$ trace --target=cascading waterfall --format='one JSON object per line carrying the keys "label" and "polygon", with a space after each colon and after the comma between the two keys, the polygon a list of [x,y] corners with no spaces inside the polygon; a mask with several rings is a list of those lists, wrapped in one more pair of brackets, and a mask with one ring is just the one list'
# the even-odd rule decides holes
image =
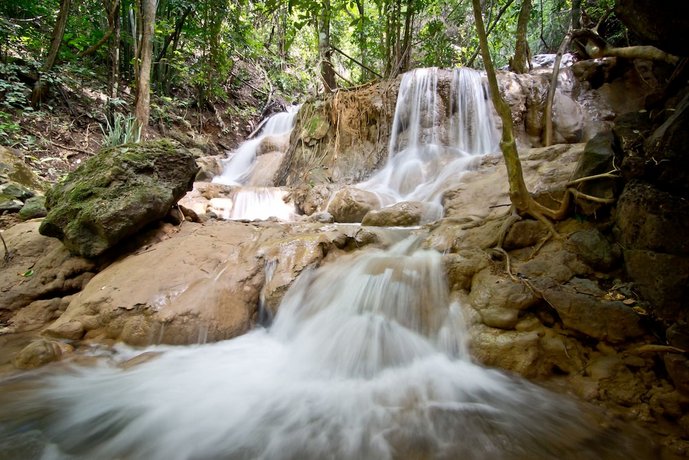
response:
{"label": "cascading waterfall", "polygon": [[289,133],[292,129],[300,106],[290,106],[287,111],[272,115],[267,121],[257,136],[241,144],[237,150],[230,154],[229,158],[223,161],[223,173],[213,178],[212,182],[221,184],[242,186],[246,183],[252,173],[259,146],[267,137],[283,135]]}
{"label": "cascading waterfall", "polygon": [[[306,269],[288,290],[271,325],[224,342],[183,347],[155,346],[147,349],[149,359],[128,359],[143,352],[123,347],[88,364],[59,364],[0,384],[0,458],[169,460],[204,459],[510,459],[625,459],[633,457],[637,448],[571,400],[557,396],[521,379],[475,365],[468,356],[461,304],[450,300],[440,253],[419,248],[416,239],[405,239],[387,250],[365,249],[317,269]],[[467,70],[456,70],[450,103],[438,97],[436,69],[420,70],[404,75],[396,111],[388,165],[364,185],[389,203],[405,200],[435,201],[448,180],[460,175],[476,156],[496,149],[497,141],[480,75]],[[220,182],[237,184],[244,181],[255,156],[258,139],[230,159]],[[449,130],[436,129],[449,113]],[[263,133],[274,132],[270,120]],[[269,281],[274,265],[265,269]]]}
{"label": "cascading waterfall", "polygon": [[283,220],[293,220],[296,214],[293,206],[285,202],[286,192],[278,188],[270,187],[244,187],[250,180],[255,169],[258,150],[262,144],[272,137],[288,136],[293,127],[300,106],[290,106],[287,111],[272,115],[256,137],[245,142],[223,162],[223,173],[213,178],[212,182],[240,187],[231,199],[223,199],[223,203],[216,209],[222,218],[230,220],[250,220],[259,219],[263,220],[273,217]]}
{"label": "cascading waterfall", "polygon": [[288,291],[270,330],[260,328],[230,341],[187,347],[152,347],[148,351],[160,354],[137,365],[116,364],[132,354],[125,352],[91,366],[71,366],[68,372],[42,374],[33,381],[6,382],[0,392],[0,452],[12,458],[77,459],[395,459],[529,459],[629,458],[629,446],[600,427],[570,400],[558,397],[525,381],[474,365],[467,356],[460,305],[451,302],[444,281],[441,255],[433,251],[417,249],[415,241],[407,239],[386,250],[369,250],[316,270],[306,270]]}
{"label": "cascading waterfall", "polygon": [[488,93],[480,73],[470,69],[461,68],[453,71],[449,101],[444,100],[438,90],[438,68],[415,69],[403,75],[400,86],[389,145],[389,158],[384,168],[358,187],[376,193],[384,207],[402,201],[420,201],[435,204],[435,218],[441,217],[440,199],[442,194],[452,183],[456,183],[462,175],[480,155],[497,151],[499,138],[494,122]]}

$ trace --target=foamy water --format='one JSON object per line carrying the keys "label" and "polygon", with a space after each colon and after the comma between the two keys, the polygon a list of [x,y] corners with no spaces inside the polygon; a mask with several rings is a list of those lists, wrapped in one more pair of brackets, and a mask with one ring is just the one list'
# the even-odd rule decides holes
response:
{"label": "foamy water", "polygon": [[[405,240],[388,251],[369,251],[316,270],[305,272],[287,293],[272,326],[220,343],[183,347],[152,347],[160,356],[123,370],[111,359],[102,359],[97,366],[78,366],[52,372],[12,386],[6,382],[0,390],[0,451],[18,458],[70,459],[361,459],[424,458],[443,459],[618,458],[607,451],[628,455],[616,438],[602,439],[600,430],[569,400],[558,397],[522,380],[473,364],[467,354],[460,306],[449,301],[439,253],[416,249],[413,240]],[[130,349],[118,359],[131,357]]]}
{"label": "foamy water", "polygon": [[383,206],[405,201],[419,201],[437,204],[437,214],[441,213],[440,199],[443,192],[460,181],[461,175],[473,166],[481,155],[498,151],[499,136],[495,126],[488,91],[479,72],[469,69],[454,69],[449,100],[445,102],[438,91],[438,70],[434,68],[414,70],[403,75],[400,86],[389,145],[388,161],[383,168],[357,187],[377,194]]}
{"label": "foamy water", "polygon": [[[231,199],[223,199],[222,207],[214,207],[214,211],[223,219],[232,220],[265,220],[272,217],[285,221],[293,220],[296,216],[296,211],[293,204],[285,201],[286,191],[282,189],[273,187],[245,187],[235,192]],[[243,186],[249,182],[255,169],[258,149],[264,140],[269,137],[287,135],[293,128],[293,126],[300,106],[290,106],[286,112],[274,114],[267,121],[256,138],[246,141],[223,162],[223,173],[213,178],[212,182],[228,185]]]}
{"label": "foamy water", "polygon": [[260,132],[255,138],[245,141],[234,151],[229,154],[228,159],[223,161],[223,172],[219,175],[213,178],[212,182],[228,185],[244,185],[248,180],[253,170],[258,148],[265,138],[289,133],[292,129],[300,106],[289,106],[287,111],[275,114],[270,117]]}

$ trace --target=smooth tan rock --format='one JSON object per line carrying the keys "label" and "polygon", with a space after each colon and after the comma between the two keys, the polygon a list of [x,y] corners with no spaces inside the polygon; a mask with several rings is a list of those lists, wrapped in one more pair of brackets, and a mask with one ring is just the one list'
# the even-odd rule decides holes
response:
{"label": "smooth tan rock", "polygon": [[[7,264],[0,264],[0,308],[4,320],[8,322],[11,332],[21,332],[35,329],[43,326],[54,319],[64,307],[60,299],[79,291],[87,284],[94,275],[98,265],[94,262],[71,254],[58,240],[42,236],[38,233],[39,221],[32,221],[18,224],[2,232],[12,256]],[[28,308],[27,312],[21,313],[24,308]]]}
{"label": "smooth tan rock", "polygon": [[490,268],[484,268],[473,277],[469,299],[473,307],[478,310],[484,324],[488,326],[504,329],[512,329],[518,323],[519,312],[534,305],[539,299],[525,284],[513,281],[505,275],[494,274]]}
{"label": "smooth tan rock", "polygon": [[426,216],[431,214],[428,204],[419,202],[402,202],[379,209],[374,209],[368,212],[364,217],[361,225],[390,227],[395,226],[415,226],[426,221]]}
{"label": "smooth tan rock", "polygon": [[443,261],[449,286],[451,290],[469,290],[474,276],[478,272],[487,267],[490,262],[490,258],[486,252],[479,250],[463,250],[456,253],[451,253],[443,255]]}
{"label": "smooth tan rock", "polygon": [[70,347],[55,341],[42,339],[33,342],[28,345],[17,354],[13,363],[16,368],[21,369],[33,369],[42,366],[51,362],[58,361],[62,359],[63,354],[72,349]]}
{"label": "smooth tan rock", "polygon": [[380,201],[376,195],[370,192],[352,187],[346,187],[335,194],[328,205],[326,210],[334,217],[336,222],[349,223],[359,223],[369,211],[380,208]]}

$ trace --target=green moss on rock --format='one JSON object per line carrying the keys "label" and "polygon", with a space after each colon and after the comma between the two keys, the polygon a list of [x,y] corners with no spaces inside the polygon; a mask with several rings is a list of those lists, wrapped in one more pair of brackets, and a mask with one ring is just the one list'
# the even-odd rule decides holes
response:
{"label": "green moss on rock", "polygon": [[191,187],[198,168],[191,152],[165,139],[104,149],[67,176],[65,180],[51,189],[46,196],[46,205],[49,211],[40,228],[41,234],[58,238],[73,252],[86,257],[97,256],[123,239],[138,232],[142,227],[165,216],[169,210]]}

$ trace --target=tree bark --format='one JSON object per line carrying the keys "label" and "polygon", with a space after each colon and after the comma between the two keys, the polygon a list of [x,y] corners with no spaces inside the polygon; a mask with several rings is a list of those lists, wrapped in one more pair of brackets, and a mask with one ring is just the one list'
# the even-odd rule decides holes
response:
{"label": "tree bark", "polygon": [[481,13],[480,0],[472,0],[473,10],[480,48],[489,83],[491,98],[498,114],[503,123],[500,147],[502,151],[506,166],[508,175],[510,200],[518,212],[526,212],[529,208],[530,195],[524,181],[522,169],[513,133],[513,124],[511,110],[500,94],[495,71],[489,51],[485,29]]}
{"label": "tree bark", "polygon": [[510,63],[510,67],[513,72],[521,74],[526,73],[529,69],[529,58],[527,36],[527,30],[531,9],[531,0],[524,0],[521,6],[518,19],[516,35],[515,53]]}
{"label": "tree bark", "polygon": [[50,71],[54,65],[57,58],[57,55],[62,42],[71,4],[71,0],[61,0],[60,8],[53,32],[49,51],[45,62],[41,70],[45,72]]}
{"label": "tree bark", "polygon": [[140,11],[142,28],[141,31],[140,56],[140,63],[138,67],[139,72],[137,81],[137,85],[135,109],[135,117],[143,140],[147,128],[150,111],[150,78],[152,61],[154,30],[157,0],[141,0],[141,6]]}
{"label": "tree bark", "polygon": [[581,0],[572,0],[571,15],[571,20],[572,28],[577,29],[581,28]]}
{"label": "tree bark", "polygon": [[[62,42],[71,4],[71,0],[61,0],[58,16],[54,27],[49,50],[45,62],[41,68],[41,72],[50,72],[56,61],[58,52]],[[49,89],[49,84],[42,79],[41,80],[40,73],[38,78],[34,84],[30,98],[31,106],[38,107],[47,96]]]}
{"label": "tree bark", "polygon": [[318,45],[321,73],[321,77],[323,81],[326,92],[334,91],[336,88],[335,74],[331,59],[330,38],[331,0],[322,0],[318,24]]}
{"label": "tree bark", "polygon": [[[121,27],[120,16],[119,12],[116,11],[113,17],[113,38],[109,44],[109,48],[110,70],[108,82],[109,94],[109,98],[116,98],[118,94],[120,50]],[[119,6],[119,0],[115,1]]]}
{"label": "tree bark", "polygon": [[509,187],[509,194],[512,205],[517,213],[531,215],[546,224],[550,230],[554,232],[552,225],[546,218],[561,219],[567,211],[570,194],[565,194],[566,199],[559,210],[552,210],[541,205],[533,199],[526,186],[523,176],[523,172],[513,132],[513,124],[511,110],[500,94],[495,71],[490,54],[484,25],[481,13],[480,0],[472,0],[473,11],[480,48],[490,88],[490,95],[497,112],[503,123],[500,146],[504,159],[507,171]]}
{"label": "tree bark", "polygon": [[552,123],[552,111],[555,92],[556,92],[559,72],[562,56],[567,48],[571,40],[571,27],[566,34],[557,52],[553,67],[553,71],[547,94],[543,120],[544,120],[544,141],[543,139],[544,146],[550,146],[552,143],[553,132]]}

